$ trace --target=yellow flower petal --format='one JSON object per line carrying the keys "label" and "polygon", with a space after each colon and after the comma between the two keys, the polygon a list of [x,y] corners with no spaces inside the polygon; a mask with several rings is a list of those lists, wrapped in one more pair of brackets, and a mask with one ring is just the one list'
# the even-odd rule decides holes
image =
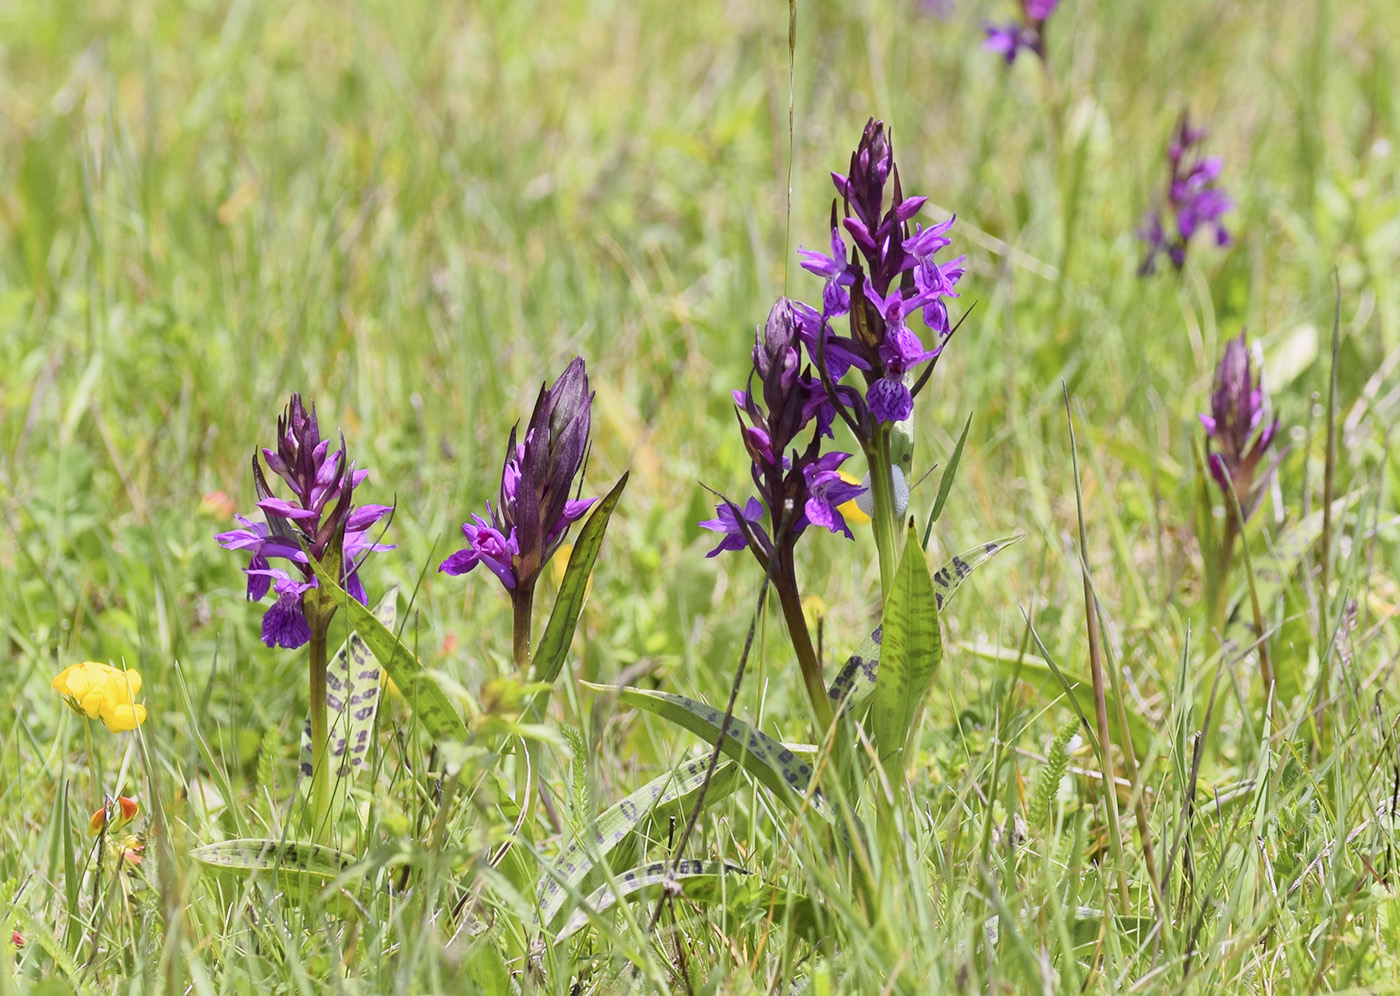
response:
{"label": "yellow flower petal", "polygon": [[84,662],[69,667],[52,680],[52,687],[60,694],[71,709],[90,718],[100,718],[110,731],[122,731],[134,729],[147,716],[144,706],[135,704],[134,697],[143,684],[140,674],[134,670],[125,670],[97,662]]}

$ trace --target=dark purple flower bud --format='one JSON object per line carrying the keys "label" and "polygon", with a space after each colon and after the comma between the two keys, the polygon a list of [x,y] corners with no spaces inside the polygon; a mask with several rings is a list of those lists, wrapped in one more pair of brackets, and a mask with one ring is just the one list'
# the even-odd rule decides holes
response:
{"label": "dark purple flower bud", "polygon": [[1234,489],[1246,517],[1252,513],[1262,495],[1262,484],[1269,474],[1259,475],[1259,465],[1277,434],[1279,423],[1276,418],[1260,430],[1265,417],[1266,398],[1261,375],[1254,378],[1244,332],[1237,338],[1229,341],[1216,373],[1210,413],[1199,415],[1207,434],[1207,448],[1210,472],[1223,491]]}
{"label": "dark purple flower bud", "polygon": [[[293,649],[310,639],[303,604],[303,594],[316,586],[308,557],[321,561],[331,550],[332,539],[339,537],[340,582],[351,595],[364,604],[368,597],[358,577],[358,566],[368,552],[394,549],[369,537],[371,529],[393,509],[384,505],[353,506],[353,491],[369,473],[355,470],[347,459],[343,435],[338,450],[329,452],[330,440],[321,438],[314,408],[306,409],[299,394],[294,394],[277,424],[277,448],[261,450],[268,467],[287,484],[293,494],[289,500],[274,494],[255,454],[252,462],[255,491],[266,523],[257,523],[237,515],[241,528],[219,534],[216,538],[225,549],[249,551],[247,598],[258,602],[274,589],[278,602],[264,616],[264,642]],[[303,580],[296,582],[284,571],[269,568],[270,559],[283,559],[296,565]]]}
{"label": "dark purple flower bud", "polygon": [[439,570],[454,575],[469,571],[478,563],[485,563],[509,590],[529,589],[562,542],[569,526],[583,516],[596,499],[571,498],[587,450],[591,425],[591,392],[583,359],[577,356],[553,384],[540,390],[523,441],[517,443],[517,430],[511,430],[497,508],[487,507],[489,521],[477,515],[462,528],[470,545],[444,561]]}
{"label": "dark purple flower bud", "polygon": [[1194,149],[1205,138],[1206,130],[1190,126],[1188,114],[1183,113],[1169,143],[1167,155],[1169,171],[1166,193],[1166,207],[1175,224],[1175,235],[1168,235],[1160,210],[1154,209],[1145,216],[1136,233],[1146,244],[1146,252],[1138,273],[1145,276],[1154,272],[1157,256],[1164,253],[1178,270],[1184,265],[1189,241],[1200,227],[1213,227],[1216,246],[1228,246],[1233,239],[1221,219],[1233,206],[1233,201],[1217,184],[1224,164],[1219,157],[1191,158]]}

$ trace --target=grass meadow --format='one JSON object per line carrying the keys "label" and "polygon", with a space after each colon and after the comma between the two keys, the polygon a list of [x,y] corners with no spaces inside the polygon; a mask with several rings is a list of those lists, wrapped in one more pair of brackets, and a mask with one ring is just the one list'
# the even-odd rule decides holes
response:
{"label": "grass meadow", "polygon": [[[1400,990],[1400,883],[1394,844],[1400,784],[1398,460],[1390,431],[1400,410],[1400,24],[1391,0],[1064,0],[1045,25],[1046,60],[1025,52],[1010,66],[983,46],[982,20],[1014,20],[1015,1],[798,3],[529,2],[0,2],[0,994],[17,993],[1338,993]],[[957,217],[948,254],[967,254],[953,317],[972,307],[915,404],[910,512],[922,533],[966,422],[969,427],[926,551],[930,570],[994,537],[1022,538],[975,571],[941,615],[942,659],[895,768],[869,762],[869,740],[820,742],[776,597],[754,613],[765,572],[741,552],[708,559],[715,490],[742,500],[753,484],[731,394],[749,378],[754,334],[779,294],[820,301],[821,281],[798,267],[798,248],[828,247],[833,186],[871,115],[887,122],[905,191],[929,196],[922,218]],[[305,655],[260,641],[261,606],[244,600],[246,559],[213,539],[255,508],[249,465],[297,390],[370,473],[355,500],[395,505],[384,551],[363,563],[371,601],[398,584],[397,636],[470,735],[447,744],[403,697],[383,696],[364,772],[336,784],[322,851],[211,864],[195,850],[232,840],[310,841],[298,754],[309,698]],[[574,355],[584,356],[595,395],[583,494],[601,496],[627,471],[561,674],[536,714],[512,651],[512,604],[490,573],[439,574],[469,515],[496,501],[508,433]],[[724,709],[743,659],[733,715],[783,743],[816,744],[824,786],[869,833],[841,830],[737,768],[635,819],[543,924],[538,899],[559,856],[630,792],[710,753],[713,742],[598,684],[677,694]],[[1211,619],[1203,537],[1232,514],[1198,461],[1217,361],[1241,330],[1260,352],[1281,454],[1232,567],[1228,626]],[[872,527],[854,525],[855,542],[812,529],[796,551],[805,609],[829,679],[882,618],[882,573]],[[1198,233],[1183,265],[1140,278],[1139,219],[1163,198],[1168,138],[1187,107],[1222,164],[1232,246]],[[50,682],[84,660],[138,669],[147,716],[137,732],[113,733],[68,709]],[[139,804],[127,838],[87,834],[92,813],[122,795]],[[686,877],[624,878],[677,857],[697,862]],[[540,581],[538,634],[564,573],[549,567]],[[348,608],[332,620],[331,651],[345,639]]]}

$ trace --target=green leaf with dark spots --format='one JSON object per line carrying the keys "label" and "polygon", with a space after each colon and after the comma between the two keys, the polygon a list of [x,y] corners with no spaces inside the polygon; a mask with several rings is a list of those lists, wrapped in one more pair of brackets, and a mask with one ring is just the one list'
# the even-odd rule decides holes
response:
{"label": "green leaf with dark spots", "polygon": [[310,561],[320,586],[333,595],[337,605],[345,609],[351,626],[360,636],[376,659],[399,688],[405,700],[431,737],[441,743],[460,743],[469,739],[466,726],[438,684],[418,660],[370,610],[348,595],[313,557]]}
{"label": "green leaf with dark spots", "polygon": [[871,712],[872,728],[881,760],[889,761],[902,755],[912,722],[943,656],[936,595],[916,531],[911,527],[907,530],[905,547],[885,602],[882,618],[881,664],[874,693]]}
{"label": "green leaf with dark spots", "polygon": [[[790,747],[768,736],[737,717],[732,717],[720,746],[723,751],[797,813],[806,805],[830,822],[833,814],[820,792],[813,793],[809,803],[802,798],[810,791],[813,775],[812,766],[798,755],[801,748]],[[723,711],[684,696],[664,692],[580,682],[594,691],[612,693],[622,702],[661,717],[694,733],[713,746],[718,738],[725,716]]]}
{"label": "green leaf with dark spots", "polygon": [[[881,629],[877,628],[858,648],[845,663],[828,689],[828,695],[834,703],[844,703],[843,709],[853,709],[863,703],[875,688],[880,662]],[[1018,535],[984,543],[953,558],[931,577],[939,613],[947,607],[963,582],[975,570],[998,553],[1021,539]]]}
{"label": "green leaf with dark spots", "polygon": [[[592,869],[626,838],[644,820],[658,809],[671,803],[687,803],[704,783],[710,757],[702,756],[687,762],[649,782],[606,810],[566,847],[546,870],[537,891],[542,924],[549,925],[562,910],[570,892],[578,889]],[[732,760],[722,760],[717,764],[706,795],[707,804],[719,801],[731,792],[738,769]]]}
{"label": "green leaf with dark spots", "polygon": [[722,896],[725,876],[749,874],[744,868],[724,862],[682,858],[673,868],[670,861],[655,862],[626,871],[616,878],[616,885],[606,884],[598,888],[586,899],[583,907],[574,913],[555,938],[555,943],[562,942],[588,924],[589,920],[610,908],[621,900],[656,891],[661,887],[677,890],[677,894],[692,902],[714,902]]}

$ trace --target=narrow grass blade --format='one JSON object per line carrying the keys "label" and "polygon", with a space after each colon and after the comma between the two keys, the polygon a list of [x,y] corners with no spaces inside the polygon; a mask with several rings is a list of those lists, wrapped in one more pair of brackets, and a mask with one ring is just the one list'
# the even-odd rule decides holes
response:
{"label": "narrow grass blade", "polygon": [[[354,630],[329,662],[327,670],[327,714],[329,735],[328,752],[335,765],[331,776],[342,779],[367,768],[365,764],[380,697],[381,673],[380,667],[359,633]],[[398,588],[394,586],[384,595],[374,610],[374,616],[391,632],[396,625]],[[300,758],[301,774],[307,778],[312,776],[312,753],[309,717],[303,727]]]}
{"label": "narrow grass blade", "polygon": [[897,759],[902,755],[912,722],[943,655],[936,596],[917,534],[912,526],[907,530],[905,547],[883,609],[882,622],[881,666],[873,696],[871,715],[872,728],[880,758],[902,769]]}
{"label": "narrow grass blade", "polygon": [[[541,879],[537,897],[542,924],[549,925],[561,911],[570,891],[578,888],[592,869],[627,837],[635,827],[662,806],[687,799],[704,783],[709,757],[701,757],[685,763],[648,783],[607,809],[563,850]],[[727,795],[738,769],[733,761],[726,760],[717,765],[706,796],[707,804],[720,800]]]}
{"label": "narrow grass blade", "polygon": [[[721,744],[721,750],[795,811],[800,812],[803,806],[802,798],[811,788],[813,769],[794,749],[768,736],[737,717],[731,717],[727,734]],[[725,716],[723,711],[684,696],[663,692],[580,682],[586,688],[616,695],[619,701],[651,713],[687,729],[712,745],[717,741]],[[813,794],[810,803],[811,808],[829,822],[833,817],[823,797],[818,792]]]}
{"label": "narrow grass blade", "polygon": [[952,453],[947,466],[941,475],[938,492],[923,533],[921,548],[927,550],[933,525],[940,517],[955,478],[972,419],[970,412]]}
{"label": "narrow grass blade", "polygon": [[586,899],[584,906],[573,914],[554,940],[559,944],[589,923],[590,918],[604,912],[620,901],[664,886],[668,889],[678,886],[680,895],[692,902],[714,901],[721,895],[723,878],[729,875],[748,875],[745,869],[725,862],[694,859],[683,859],[678,862],[655,862],[629,870],[618,876],[616,889],[610,884],[600,887]]}
{"label": "narrow grass blade", "polygon": [[320,585],[332,593],[338,605],[347,612],[351,626],[361,637],[375,658],[402,692],[405,700],[433,739],[441,743],[459,743],[468,740],[468,732],[463,722],[438,684],[417,659],[371,611],[346,594],[329,574],[312,558],[311,563]]}
{"label": "narrow grass blade", "polygon": [[[857,649],[845,663],[828,689],[829,699],[847,709],[855,708],[875,690],[879,667],[882,633],[878,627]],[[942,612],[951,601],[961,585],[971,573],[998,553],[1022,539],[1019,534],[985,543],[954,557],[931,577],[938,612]]]}
{"label": "narrow grass blade", "polygon": [[559,674],[574,633],[582,607],[589,578],[598,556],[610,518],[628,481],[629,473],[624,473],[611,490],[592,511],[581,530],[575,543],[552,611],[534,657],[534,679],[552,684]]}

